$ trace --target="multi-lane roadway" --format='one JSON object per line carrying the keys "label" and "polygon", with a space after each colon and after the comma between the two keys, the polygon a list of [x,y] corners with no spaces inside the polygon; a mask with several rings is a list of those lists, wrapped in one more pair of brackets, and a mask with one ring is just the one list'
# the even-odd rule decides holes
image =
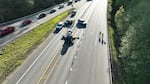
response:
{"label": "multi-lane roadway", "polygon": [[[70,4],[68,7],[67,3],[64,3],[64,8],[59,9],[59,6],[56,6],[52,9],[54,9],[57,11],[51,14],[50,13],[49,14],[50,10],[47,10],[43,12],[40,12],[43,13],[47,14],[46,17],[39,19],[38,18],[38,17],[40,13],[27,18],[24,19],[11,24],[7,24],[3,26],[0,26],[0,29],[3,28],[11,26],[15,27],[15,31],[14,32],[7,35],[3,37],[0,37],[0,47],[1,47],[12,41],[16,39],[22,35],[30,31],[35,28],[41,24],[42,24],[52,18],[60,14],[60,13],[64,13],[63,12],[72,8],[73,8]],[[76,7],[77,9],[85,3],[85,0],[81,1],[78,2],[73,4],[75,9]],[[32,22],[32,23],[26,26],[22,27],[21,26],[24,20],[31,20]]]}
{"label": "multi-lane roadway", "polygon": [[[26,61],[12,74],[8,77],[4,83],[9,84],[111,84],[111,73],[109,61],[109,51],[107,21],[107,0],[95,0],[87,2],[85,0],[81,0],[83,1],[83,3],[78,5],[79,6],[77,9],[77,15],[72,19],[75,19],[75,23],[71,29],[68,29],[73,31],[73,35],[74,35],[80,38],[79,39],[75,41],[73,46],[65,46],[63,40],[61,40],[62,36],[67,32],[68,28],[63,28],[59,33],[55,34],[51,34],[38,48],[34,50],[32,54],[30,54]],[[78,18],[84,18],[87,23],[87,27],[85,28],[79,28],[76,26]]]}

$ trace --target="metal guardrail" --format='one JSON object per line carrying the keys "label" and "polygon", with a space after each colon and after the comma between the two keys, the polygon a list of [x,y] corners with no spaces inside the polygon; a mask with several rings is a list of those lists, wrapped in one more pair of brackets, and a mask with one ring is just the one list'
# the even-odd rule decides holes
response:
{"label": "metal guardrail", "polygon": [[29,18],[33,16],[37,15],[42,12],[45,12],[55,7],[56,7],[61,4],[66,4],[67,2],[68,1],[61,3],[51,7],[45,9],[37,12],[23,17],[9,21],[8,22],[0,23],[0,26],[3,26],[11,24],[16,22],[19,21]]}
{"label": "metal guardrail", "polygon": [[108,58],[109,66],[109,74],[110,80],[110,84],[113,84],[113,80],[112,71],[112,52],[110,40],[110,36],[108,22],[108,0],[107,3],[107,14],[106,12],[107,16],[106,19],[107,17],[107,29],[108,33],[107,31],[108,39],[108,50],[107,48],[109,55],[108,54],[109,60]]}

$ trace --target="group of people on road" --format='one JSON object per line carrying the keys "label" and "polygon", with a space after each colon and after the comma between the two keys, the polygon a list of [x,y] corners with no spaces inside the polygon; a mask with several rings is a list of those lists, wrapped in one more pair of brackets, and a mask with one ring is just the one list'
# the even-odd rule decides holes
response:
{"label": "group of people on road", "polygon": [[103,44],[102,45],[104,44],[105,46],[106,42],[105,40],[104,42],[104,33],[100,32],[99,33],[99,42]]}

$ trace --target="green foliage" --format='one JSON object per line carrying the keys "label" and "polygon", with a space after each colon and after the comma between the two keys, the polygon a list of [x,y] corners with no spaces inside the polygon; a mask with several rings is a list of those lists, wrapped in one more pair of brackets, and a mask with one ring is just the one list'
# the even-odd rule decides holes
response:
{"label": "green foliage", "polygon": [[120,40],[121,38],[121,45],[119,49],[120,51],[120,55],[123,66],[123,70],[125,71],[125,79],[127,83],[128,84],[146,84],[150,82],[150,60],[150,38],[149,40],[150,32],[150,27],[149,29],[150,23],[150,18],[149,13],[150,15],[149,5],[150,1],[148,0],[129,0],[125,2],[127,3],[120,4],[123,5],[123,6],[119,8],[115,15],[115,19],[117,30],[117,35],[118,33]]}
{"label": "green foliage", "polygon": [[[118,43],[121,45],[120,47],[116,46],[115,47],[120,51],[119,54],[118,58],[120,58],[123,69],[122,73],[123,72],[125,72],[124,76],[127,84],[146,84],[150,82],[150,65],[149,67],[150,63],[150,40],[149,38],[150,34],[150,30],[149,25],[150,27],[150,22],[149,13],[150,15],[149,5],[150,1],[148,0],[112,0],[112,4],[111,21],[114,32],[115,30],[115,35],[112,37],[111,35],[111,39],[113,38],[115,43],[116,44],[118,44],[117,40],[118,41],[122,43]],[[115,78],[119,76],[119,78],[115,79],[115,81],[118,80],[118,82],[115,82],[115,84],[121,84],[123,83],[119,83],[120,77],[123,77],[117,73],[121,72],[115,65],[117,64],[116,61],[114,59],[114,63],[116,63],[116,64],[113,64],[116,71],[117,69],[119,72],[114,71],[115,75]],[[114,49],[114,47],[112,46],[113,58],[115,58]],[[113,37],[117,36],[118,39],[114,38]],[[113,46],[113,42],[111,42],[111,46],[112,44]],[[110,29],[110,35],[111,33],[112,29],[111,31]]]}
{"label": "green foliage", "polygon": [[110,39],[112,51],[112,55],[115,56],[113,58],[115,62],[118,62],[118,57],[117,59],[118,53],[115,46],[114,39],[114,34],[115,36],[114,31],[110,26],[109,30],[110,34]]}
{"label": "green foliage", "polygon": [[24,35],[12,43],[3,48],[2,53],[4,54],[0,55],[0,82],[2,82],[6,77],[7,76],[13,71],[20,65],[24,62],[25,59],[28,52],[29,52],[46,38],[47,35],[52,31],[54,27],[58,22],[62,20],[66,17],[67,17],[69,12],[71,12],[69,11],[71,10],[67,11],[59,15],[43,24],[38,27],[34,29],[30,32]]}

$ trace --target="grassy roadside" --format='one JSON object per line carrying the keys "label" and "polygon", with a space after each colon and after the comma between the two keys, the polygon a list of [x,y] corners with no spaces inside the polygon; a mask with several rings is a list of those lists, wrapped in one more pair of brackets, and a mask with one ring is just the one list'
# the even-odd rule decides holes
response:
{"label": "grassy roadside", "polygon": [[2,55],[0,55],[0,83],[12,72],[20,65],[23,63],[27,56],[27,54],[28,54],[42,42],[46,39],[46,38],[51,32],[54,28],[57,23],[61,20],[62,20],[67,17],[69,12],[73,9],[69,10],[55,17],[41,25],[29,32],[19,38],[15,41],[9,44],[2,49]]}
{"label": "grassy roadside", "polygon": [[125,84],[124,77],[123,76],[123,72],[122,68],[121,63],[118,57],[118,52],[115,46],[115,40],[114,42],[115,38],[114,39],[115,34],[113,29],[110,25],[109,28],[110,41],[112,56],[112,67],[113,65],[112,69],[113,79],[113,84]]}
{"label": "grassy roadside", "polygon": [[110,12],[111,14],[113,7],[112,9],[111,3],[112,5],[112,0],[109,0],[108,5],[108,21],[109,35],[111,49],[112,55],[112,61],[111,59],[112,65],[112,72],[113,80],[113,84],[125,84],[124,78],[123,75],[123,71],[121,65],[121,63],[118,57],[119,53],[117,49],[115,41],[118,41],[116,39],[116,35],[114,30],[115,29],[111,27],[115,25],[116,24],[113,24],[112,18],[114,16],[111,16]]}

